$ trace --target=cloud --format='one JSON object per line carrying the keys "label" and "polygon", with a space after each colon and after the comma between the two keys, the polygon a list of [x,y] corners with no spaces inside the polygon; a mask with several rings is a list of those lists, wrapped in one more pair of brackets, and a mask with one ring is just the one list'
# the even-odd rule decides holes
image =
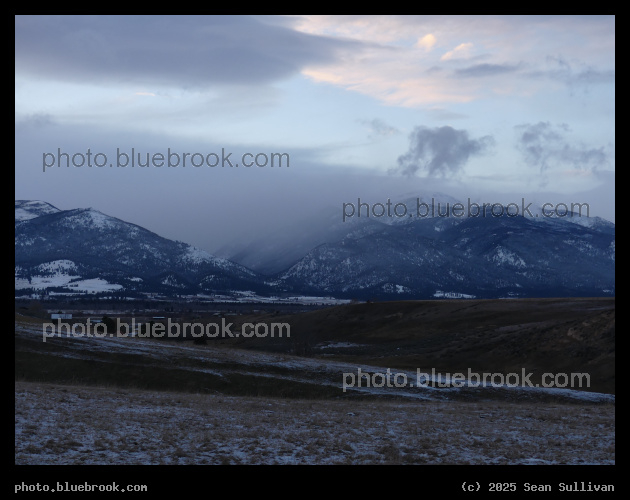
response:
{"label": "cloud", "polygon": [[530,166],[539,167],[541,174],[554,167],[564,168],[568,166],[578,169],[595,171],[609,163],[610,157],[603,146],[596,148],[577,143],[572,143],[566,136],[570,131],[568,125],[564,124],[553,125],[548,122],[541,122],[534,124],[523,124],[515,127],[517,134],[517,148],[521,153],[526,163]]}
{"label": "cloud", "polygon": [[401,133],[398,129],[385,123],[382,119],[376,118],[371,120],[360,120],[360,123],[364,124],[370,128],[370,133],[369,137],[372,138],[375,136],[381,136],[385,137]]}
{"label": "cloud", "polygon": [[593,65],[580,62],[570,61],[561,56],[546,56],[546,65],[544,68],[526,73],[526,76],[536,79],[548,79],[562,82],[572,89],[576,87],[587,89],[592,85],[605,84],[614,84],[615,80],[615,69],[596,69]]}
{"label": "cloud", "polygon": [[18,128],[29,127],[36,127],[40,128],[49,126],[57,124],[56,123],[52,115],[48,113],[43,113],[34,113],[26,115],[20,115],[16,114],[15,122],[16,132]]}
{"label": "cloud", "polygon": [[427,51],[431,50],[435,44],[437,40],[435,36],[432,34],[428,34],[423,37],[418,39],[418,40],[415,45],[416,48],[421,48]]}
{"label": "cloud", "polygon": [[[309,64],[301,73],[313,80],[330,84],[377,99],[387,105],[412,108],[470,102],[499,95],[533,96],[542,95],[560,80],[573,81],[583,89],[586,82],[612,81],[614,77],[614,16],[477,16],[472,23],[470,16],[304,16],[291,18],[291,27],[305,33],[354,41],[360,44],[340,51],[344,54],[332,64]],[[572,71],[559,67],[552,61],[546,61],[547,55],[560,53],[571,61]],[[461,85],[460,77],[469,79],[466,85]]]}
{"label": "cloud", "polygon": [[331,63],[336,60],[338,48],[354,46],[355,42],[302,33],[285,27],[262,22],[258,19],[245,16],[18,16],[15,20],[15,69],[17,74],[28,74],[44,79],[96,84],[116,84],[127,83],[177,86],[181,88],[204,88],[216,84],[236,84],[259,85],[282,80],[299,73],[305,65]]}
{"label": "cloud", "polygon": [[410,146],[408,151],[397,159],[398,166],[390,170],[390,173],[399,173],[410,177],[422,171],[433,177],[444,177],[459,173],[471,156],[483,154],[494,145],[494,139],[490,136],[485,136],[478,139],[470,139],[467,130],[457,130],[449,126],[431,128],[420,126],[414,129],[410,136]]}
{"label": "cloud", "polygon": [[518,70],[518,65],[500,64],[489,64],[478,64],[455,70],[455,75],[458,77],[483,77],[494,76],[508,73],[512,73]]}
{"label": "cloud", "polygon": [[463,43],[459,45],[452,50],[444,54],[440,59],[440,60],[444,61],[452,59],[457,56],[460,57],[467,57],[473,45],[470,41],[466,43]]}

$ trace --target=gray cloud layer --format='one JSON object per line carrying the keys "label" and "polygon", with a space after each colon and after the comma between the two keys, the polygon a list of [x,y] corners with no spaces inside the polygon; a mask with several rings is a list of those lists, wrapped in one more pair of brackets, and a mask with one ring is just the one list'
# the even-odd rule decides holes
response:
{"label": "gray cloud layer", "polygon": [[481,63],[464,68],[455,70],[455,77],[490,77],[503,74],[516,72],[519,68],[519,65],[498,64]]}
{"label": "gray cloud layer", "polygon": [[16,72],[23,72],[44,78],[95,83],[147,83],[176,85],[182,87],[202,87],[212,84],[246,84],[259,85],[288,77],[297,72],[306,64],[333,62],[340,47],[352,47],[355,42],[305,34],[277,25],[266,24],[257,19],[244,16],[16,16],[15,47]]}
{"label": "gray cloud layer", "polygon": [[449,126],[431,128],[420,126],[414,129],[410,136],[410,147],[408,152],[398,158],[398,166],[389,171],[393,173],[400,173],[407,176],[412,176],[419,172],[425,172],[430,176],[444,177],[460,172],[465,164],[471,156],[483,154],[494,145],[494,139],[490,136],[485,136],[479,139],[470,139],[467,130],[457,130]]}

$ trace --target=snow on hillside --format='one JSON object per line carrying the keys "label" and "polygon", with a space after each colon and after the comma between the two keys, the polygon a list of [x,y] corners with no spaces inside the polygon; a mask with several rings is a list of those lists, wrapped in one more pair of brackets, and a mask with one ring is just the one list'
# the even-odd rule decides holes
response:
{"label": "snow on hillside", "polygon": [[214,257],[209,253],[205,251],[193,246],[189,246],[186,251],[182,256],[182,260],[188,263],[199,264],[205,262],[212,262],[219,259]]}
{"label": "snow on hillside", "polygon": [[60,274],[58,274],[51,276],[33,276],[29,279],[15,276],[15,290],[28,289],[38,290],[57,287],[63,287],[69,284],[74,279],[80,278],[80,276]]}
{"label": "snow on hillside", "polygon": [[119,221],[118,220],[99,211],[91,208],[89,209],[84,209],[76,210],[73,214],[68,217],[66,222],[76,227],[96,228],[102,230],[110,229],[115,227]]}
{"label": "snow on hillside", "polygon": [[61,259],[41,264],[34,269],[42,274],[58,274],[56,275],[67,274],[72,272],[77,273],[77,266],[73,261],[65,259]]}
{"label": "snow on hillside", "polygon": [[43,215],[60,211],[59,209],[46,202],[34,200],[15,200],[15,221],[22,221],[31,219]]}
{"label": "snow on hillside", "polygon": [[210,263],[221,269],[228,271],[237,270],[249,275],[254,276],[255,274],[250,270],[240,265],[226,259],[215,256],[206,251],[190,245],[185,244],[185,251],[180,258],[183,263],[188,264],[199,265],[205,263]]}
{"label": "snow on hillside", "polygon": [[86,279],[74,282],[67,287],[79,291],[93,293],[97,293],[101,292],[119,290],[123,288],[120,284],[112,284],[105,280],[100,278],[95,278],[91,279]]}
{"label": "snow on hillside", "polygon": [[516,267],[521,268],[527,267],[525,261],[520,257],[513,252],[508,249],[501,246],[497,246],[492,253],[487,256],[487,259],[492,261],[499,265],[503,265],[505,264]]}

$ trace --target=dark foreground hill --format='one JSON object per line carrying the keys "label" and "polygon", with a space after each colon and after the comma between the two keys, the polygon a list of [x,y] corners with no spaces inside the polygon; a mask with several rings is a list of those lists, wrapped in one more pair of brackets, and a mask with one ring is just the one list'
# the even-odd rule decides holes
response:
{"label": "dark foreground hill", "polygon": [[295,352],[317,357],[405,369],[426,371],[434,368],[442,373],[465,372],[469,369],[478,372],[522,373],[522,369],[534,373],[532,379],[539,383],[543,373],[589,373],[591,391],[615,393],[615,298],[555,298],[544,299],[465,300],[379,302],[350,304],[289,316],[239,317],[233,329],[246,322],[288,322],[291,327],[291,338],[236,338],[230,341],[240,347],[280,352]]}
{"label": "dark foreground hill", "polygon": [[[580,390],[509,387],[356,387],[342,388],[352,373],[403,372],[406,365],[411,382],[416,367],[464,371],[466,367],[491,371],[541,370],[549,372],[588,372],[593,380],[591,391],[614,392],[614,301],[610,299],[551,299],[495,301],[420,301],[355,304],[288,316],[230,316],[235,334],[244,321],[290,322],[291,337],[213,339],[202,345],[192,342],[134,337],[55,337],[42,341],[42,320],[15,313],[15,464],[519,464],[574,465],[615,463],[615,395]],[[216,317],[195,318],[197,322],[216,321]]]}

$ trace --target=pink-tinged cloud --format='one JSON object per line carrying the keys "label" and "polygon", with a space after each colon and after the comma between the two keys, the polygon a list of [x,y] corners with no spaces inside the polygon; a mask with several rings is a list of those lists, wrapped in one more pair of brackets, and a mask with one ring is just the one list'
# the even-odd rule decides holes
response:
{"label": "pink-tinged cloud", "polygon": [[420,38],[419,38],[415,45],[416,48],[420,48],[428,51],[433,48],[437,41],[436,37],[432,34],[428,34]]}
{"label": "pink-tinged cloud", "polygon": [[474,43],[468,42],[457,45],[453,50],[452,50],[445,53],[440,59],[442,61],[450,60],[456,57],[460,57],[464,58],[469,56]]}

